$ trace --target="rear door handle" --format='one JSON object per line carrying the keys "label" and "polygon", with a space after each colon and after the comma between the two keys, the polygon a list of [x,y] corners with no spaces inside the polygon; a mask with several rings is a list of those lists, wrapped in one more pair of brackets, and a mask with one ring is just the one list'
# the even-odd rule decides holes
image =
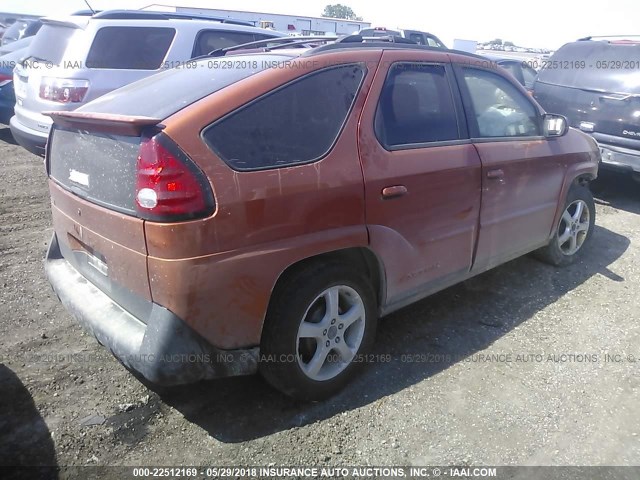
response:
{"label": "rear door handle", "polygon": [[396,198],[404,195],[408,193],[407,187],[403,185],[397,185],[393,186],[389,186],[382,189],[382,198],[387,199]]}
{"label": "rear door handle", "polygon": [[504,171],[501,169],[496,169],[494,170],[489,170],[487,173],[487,178],[492,179],[500,179],[504,177]]}

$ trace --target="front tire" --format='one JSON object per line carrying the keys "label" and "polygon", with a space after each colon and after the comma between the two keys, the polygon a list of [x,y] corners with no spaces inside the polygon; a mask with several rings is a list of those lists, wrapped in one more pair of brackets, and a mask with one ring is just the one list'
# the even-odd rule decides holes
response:
{"label": "front tire", "polygon": [[565,266],[575,262],[592,236],[595,224],[596,213],[594,200],[591,192],[587,186],[573,185],[569,191],[565,203],[563,213],[555,229],[553,238],[547,246],[537,251],[536,255],[542,260],[555,266]]}
{"label": "front tire", "polygon": [[260,371],[264,378],[275,388],[292,397],[303,400],[320,400],[330,397],[344,387],[362,365],[362,356],[371,349],[374,340],[377,320],[377,311],[374,293],[368,280],[361,274],[347,267],[337,264],[314,264],[289,275],[275,291],[264,326],[261,344]]}

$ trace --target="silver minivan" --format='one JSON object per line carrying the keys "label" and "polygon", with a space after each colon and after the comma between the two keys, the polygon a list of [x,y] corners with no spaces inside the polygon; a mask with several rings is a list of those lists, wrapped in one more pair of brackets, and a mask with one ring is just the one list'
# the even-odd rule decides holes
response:
{"label": "silver minivan", "polygon": [[[161,12],[114,10],[97,13],[90,17],[73,16],[56,19],[43,19],[43,26],[30,44],[26,57],[14,70],[14,83],[16,100],[15,113],[10,122],[11,131],[16,141],[32,153],[43,155],[52,121],[43,111],[75,110],[82,105],[111,91],[162,70],[172,68],[191,68],[194,64],[187,61],[220,48],[286,35],[274,31],[257,28],[248,23],[219,18]],[[159,95],[170,95],[172,92],[158,92]]]}

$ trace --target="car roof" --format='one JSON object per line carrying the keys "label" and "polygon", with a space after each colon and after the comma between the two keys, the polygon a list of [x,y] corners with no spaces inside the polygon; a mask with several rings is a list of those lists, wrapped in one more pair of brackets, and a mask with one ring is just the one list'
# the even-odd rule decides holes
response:
{"label": "car roof", "polygon": [[68,16],[53,16],[47,17],[42,20],[45,24],[61,25],[85,29],[90,24],[95,22],[124,25],[147,25],[157,21],[160,27],[162,23],[192,25],[205,27],[209,29],[221,29],[265,34],[277,37],[286,35],[280,32],[259,28],[250,23],[232,19],[202,15],[132,10],[105,10],[89,16],[85,14]]}

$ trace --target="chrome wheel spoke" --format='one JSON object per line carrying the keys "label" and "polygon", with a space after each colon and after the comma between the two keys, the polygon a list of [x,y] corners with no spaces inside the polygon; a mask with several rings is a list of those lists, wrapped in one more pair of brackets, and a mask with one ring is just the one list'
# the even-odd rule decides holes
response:
{"label": "chrome wheel spoke", "polygon": [[573,219],[567,208],[564,212],[562,216],[562,218],[568,226],[572,224]]}
{"label": "chrome wheel spoke", "polygon": [[338,352],[343,362],[350,362],[355,356],[355,352],[348,346],[346,342],[343,341],[334,346]]}
{"label": "chrome wheel spoke", "polygon": [[339,311],[339,295],[340,291],[339,287],[332,287],[325,292],[323,296],[325,301],[326,309],[325,317],[323,318],[323,322],[328,320],[329,321],[338,317]]}
{"label": "chrome wheel spoke", "polygon": [[577,222],[579,222],[582,216],[582,214],[584,207],[584,203],[580,200],[576,205],[576,209],[574,213],[571,218],[572,218],[572,221]]}
{"label": "chrome wheel spoke", "polygon": [[575,252],[577,249],[577,239],[575,234],[573,235],[571,235],[569,241],[569,249],[568,253],[570,254]]}
{"label": "chrome wheel spoke", "polygon": [[563,234],[558,237],[559,245],[561,246],[565,244],[570,238],[571,236],[571,232],[570,228],[566,228]]}
{"label": "chrome wheel spoke", "polygon": [[326,360],[330,349],[323,344],[318,344],[316,351],[311,360],[306,365],[306,373],[311,377],[316,377],[320,371]]}
{"label": "chrome wheel spoke", "polygon": [[338,317],[338,321],[344,326],[342,328],[346,331],[353,323],[362,318],[364,318],[365,312],[362,304],[356,304],[350,309],[346,312]]}
{"label": "chrome wheel spoke", "polygon": [[323,338],[323,332],[324,328],[322,323],[314,323],[303,321],[299,329],[298,336],[300,338],[312,338],[322,340]]}

